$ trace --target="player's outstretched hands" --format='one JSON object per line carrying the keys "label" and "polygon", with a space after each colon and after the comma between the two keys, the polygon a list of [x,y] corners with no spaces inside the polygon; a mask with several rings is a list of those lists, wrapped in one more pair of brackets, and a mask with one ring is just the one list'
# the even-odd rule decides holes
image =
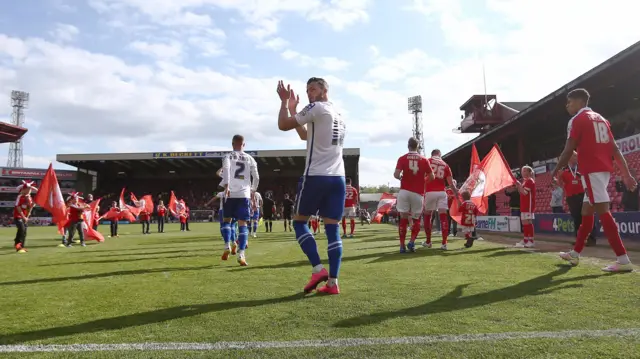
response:
{"label": "player's outstretched hands", "polygon": [[299,103],[299,95],[296,95],[292,89],[290,91],[290,96],[288,102],[288,108],[291,114],[298,112],[297,111],[297,106]]}
{"label": "player's outstretched hands", "polygon": [[636,190],[637,184],[636,180],[630,175],[627,175],[623,177],[623,181],[627,189],[627,190],[632,192]]}
{"label": "player's outstretched hands", "polygon": [[282,102],[288,101],[291,97],[291,92],[290,85],[287,85],[287,87],[285,87],[283,82],[284,81],[280,80],[277,87],[277,92]]}

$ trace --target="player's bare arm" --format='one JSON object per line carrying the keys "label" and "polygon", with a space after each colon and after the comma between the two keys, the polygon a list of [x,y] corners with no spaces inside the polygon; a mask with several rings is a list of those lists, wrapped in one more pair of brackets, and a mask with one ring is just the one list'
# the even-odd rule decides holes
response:
{"label": "player's bare arm", "polygon": [[400,169],[396,169],[394,173],[394,178],[397,178],[395,179],[401,180],[402,178],[402,170]]}
{"label": "player's bare arm", "polygon": [[[290,113],[290,109],[297,113],[296,109],[299,99],[291,89],[289,84],[286,88],[282,80],[278,82],[277,91],[281,101],[281,105],[278,118],[278,128],[282,131],[289,131],[296,128],[301,126],[297,121],[294,113]],[[306,140],[306,133],[305,138]]]}
{"label": "player's bare arm", "polygon": [[567,166],[571,157],[573,153],[577,148],[578,142],[573,138],[568,138],[566,142],[564,150],[561,154],[557,164],[552,173],[552,178],[557,178],[557,173],[558,175],[559,170]]}
{"label": "player's bare arm", "polygon": [[[456,198],[458,197],[458,189],[457,189],[453,179],[451,175],[447,178],[447,182],[453,193]],[[433,177],[433,173],[431,173],[432,178]]]}
{"label": "player's bare arm", "polygon": [[426,177],[425,183],[428,183],[434,180],[435,178],[435,176],[433,172],[429,172]]}

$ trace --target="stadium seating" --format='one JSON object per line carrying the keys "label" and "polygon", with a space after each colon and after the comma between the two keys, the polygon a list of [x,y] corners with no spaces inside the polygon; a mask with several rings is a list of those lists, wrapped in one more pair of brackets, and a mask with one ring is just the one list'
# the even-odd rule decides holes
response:
{"label": "stadium seating", "polygon": [[[543,173],[545,174],[536,175],[536,191],[537,195],[536,202],[536,213],[552,213],[551,206],[550,206],[552,186],[551,184],[552,180],[550,172]],[[624,211],[621,203],[622,193],[617,192],[615,182],[620,173],[616,171],[616,173],[612,174],[610,182],[608,186],[608,190],[611,200],[611,208],[612,212]],[[510,212],[509,204],[509,199],[504,192],[496,193],[497,215],[508,215]],[[640,151],[625,155],[632,173],[640,174]],[[565,212],[568,213],[568,206],[564,203]]]}

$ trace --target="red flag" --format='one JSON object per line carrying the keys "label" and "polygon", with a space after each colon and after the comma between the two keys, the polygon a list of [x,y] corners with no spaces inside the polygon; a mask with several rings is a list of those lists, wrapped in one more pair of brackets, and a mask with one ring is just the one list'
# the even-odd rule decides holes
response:
{"label": "red flag", "polygon": [[[458,192],[468,191],[471,195],[471,199],[482,213],[486,213],[488,205],[488,197],[493,194],[515,184],[516,180],[511,171],[503,155],[496,144],[489,153],[473,171]],[[456,222],[460,223],[460,214],[458,208],[458,201],[454,200],[450,209],[451,216]]]}
{"label": "red flag", "polygon": [[374,217],[373,222],[380,223],[383,215],[389,213],[396,204],[397,199],[394,194],[387,193],[383,193],[377,207],[376,215]]}
{"label": "red flag", "polygon": [[[141,210],[138,208],[134,206],[127,205],[124,200],[124,196],[125,188],[123,188],[120,195],[119,201],[120,207],[123,211],[122,210],[123,216],[123,218],[125,218],[131,222],[135,221],[135,216],[136,218],[139,214]],[[131,199],[135,198],[135,194],[131,193]]]}
{"label": "red flag", "polygon": [[[473,144],[472,144],[472,148],[469,177],[470,176],[471,177],[476,169],[477,168],[481,165],[481,163],[477,149],[474,142]],[[487,197],[483,197],[480,205],[478,205],[478,210],[482,213],[486,213],[488,209],[488,195]]]}
{"label": "red flag", "polygon": [[477,166],[479,166],[481,163],[475,143],[473,143],[472,146],[471,159],[470,166],[470,170],[469,174],[472,175]]}
{"label": "red flag", "polygon": [[41,183],[40,188],[34,198],[34,202],[51,214],[53,223],[62,223],[66,222],[66,217],[67,209],[59,185],[55,172],[51,163]]}
{"label": "red flag", "polygon": [[99,232],[93,229],[95,223],[96,213],[99,203],[101,199],[93,201],[90,205],[90,209],[85,210],[83,213],[84,220],[83,229],[85,233],[85,239],[95,240],[99,242],[104,242],[104,236]]}
{"label": "red flag", "polygon": [[137,198],[132,192],[131,195],[131,200],[135,202],[137,208],[141,210],[140,211],[144,210],[149,213],[153,213],[154,208],[153,199],[152,195],[147,195],[143,196],[139,201]]}
{"label": "red flag", "polygon": [[169,202],[167,207],[170,211],[173,216],[177,216],[178,215],[177,204],[178,206],[178,201],[173,191],[171,191]]}

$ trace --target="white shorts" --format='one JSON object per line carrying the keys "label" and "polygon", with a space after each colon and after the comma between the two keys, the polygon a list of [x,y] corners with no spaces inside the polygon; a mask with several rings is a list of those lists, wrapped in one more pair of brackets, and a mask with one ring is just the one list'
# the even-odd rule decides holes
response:
{"label": "white shorts", "polygon": [[401,189],[398,193],[397,197],[396,206],[398,213],[409,213],[412,217],[416,219],[420,218],[422,214],[423,200],[423,196],[417,193]]}
{"label": "white shorts", "polygon": [[608,172],[599,172],[595,173],[592,173],[582,176],[582,182],[585,192],[584,201],[591,204],[606,203],[610,202],[610,198],[607,189],[610,179],[611,174]]}
{"label": "white shorts", "polygon": [[475,227],[473,226],[461,226],[457,228],[463,233],[472,233],[474,231]]}
{"label": "white shorts", "polygon": [[439,192],[428,192],[425,194],[424,211],[433,211],[442,209],[446,210],[448,207],[447,195],[445,191]]}
{"label": "white shorts", "polygon": [[356,216],[356,208],[354,207],[345,207],[343,213],[343,217],[348,218],[355,218]]}
{"label": "white shorts", "polygon": [[535,218],[535,214],[531,212],[521,212],[520,217],[521,215],[521,220],[534,220]]}

